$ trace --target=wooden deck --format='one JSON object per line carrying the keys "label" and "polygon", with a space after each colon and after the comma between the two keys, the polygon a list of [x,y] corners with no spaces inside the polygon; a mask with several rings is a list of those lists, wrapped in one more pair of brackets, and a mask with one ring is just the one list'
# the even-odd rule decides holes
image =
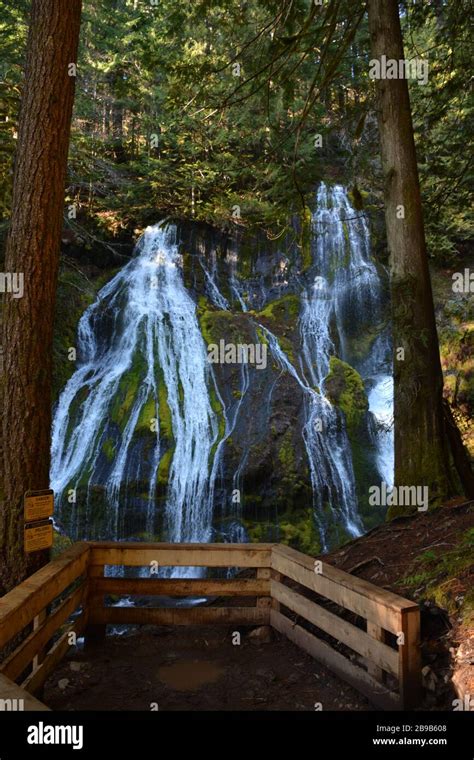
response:
{"label": "wooden deck", "polygon": [[[116,624],[272,626],[363,694],[375,705],[383,709],[408,709],[418,705],[421,695],[421,675],[419,645],[419,609],[417,604],[285,546],[274,544],[187,544],[83,542],[75,545],[0,599],[0,695],[0,706],[13,693],[25,696],[24,709],[38,709],[38,702],[32,699],[79,636],[85,635],[87,642],[104,637],[107,624]],[[105,603],[110,595],[158,597],[229,597],[242,606],[148,607],[118,607]],[[156,577],[160,567],[183,567],[228,568],[246,569],[254,578],[164,579]],[[106,577],[105,568],[111,566],[146,567],[151,577],[129,578]]]}

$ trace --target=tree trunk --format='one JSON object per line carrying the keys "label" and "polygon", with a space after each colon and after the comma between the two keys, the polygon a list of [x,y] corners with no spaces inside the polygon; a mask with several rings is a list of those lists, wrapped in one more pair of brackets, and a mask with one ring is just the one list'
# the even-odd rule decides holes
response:
{"label": "tree trunk", "polygon": [[[443,382],[428,265],[420,191],[407,79],[380,79],[376,81],[378,119],[380,136],[382,164],[385,177],[385,211],[388,246],[390,250],[394,349],[395,409],[395,485],[428,485],[430,504],[438,503],[455,492],[443,412]],[[397,0],[368,0],[369,24],[372,58],[380,60],[382,55],[397,61],[404,59],[404,54]]]}
{"label": "tree trunk", "polygon": [[82,0],[33,0],[27,50],[24,87],[19,120],[19,131],[15,166],[11,224],[7,244],[5,268],[7,272],[22,273],[24,277],[24,296],[16,299],[6,294],[3,315],[4,385],[3,430],[4,495],[0,510],[0,591],[5,592],[43,564],[48,557],[48,551],[25,555],[23,549],[23,496],[26,490],[46,489],[49,484],[51,424],[51,387],[53,327],[64,200],[64,189],[75,80],[70,64],[76,63]]}

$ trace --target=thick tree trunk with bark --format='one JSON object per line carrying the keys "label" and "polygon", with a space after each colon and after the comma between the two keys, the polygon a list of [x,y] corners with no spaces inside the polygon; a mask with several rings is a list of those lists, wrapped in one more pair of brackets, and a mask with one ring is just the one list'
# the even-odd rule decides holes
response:
{"label": "thick tree trunk with bark", "polygon": [[[443,383],[424,231],[423,217],[407,79],[376,79],[378,118],[383,169],[385,177],[385,208],[387,237],[391,260],[392,299],[394,347],[395,409],[395,481],[397,485],[428,485],[430,503],[436,503],[452,494],[456,489],[452,476],[448,438],[445,430],[442,393]],[[380,60],[382,55],[397,61],[405,59],[397,0],[368,0],[369,24],[372,58]]]}
{"label": "thick tree trunk with bark", "polygon": [[51,387],[53,327],[64,200],[64,188],[75,81],[70,65],[76,62],[82,0],[33,0],[15,165],[11,223],[7,245],[5,271],[24,274],[24,296],[16,299],[5,294],[2,341],[4,358],[3,376],[4,400],[2,412],[4,493],[0,511],[0,593],[9,589],[41,565],[45,559],[45,552],[25,555],[23,551],[23,496],[25,491],[47,488],[49,484],[51,417]]}

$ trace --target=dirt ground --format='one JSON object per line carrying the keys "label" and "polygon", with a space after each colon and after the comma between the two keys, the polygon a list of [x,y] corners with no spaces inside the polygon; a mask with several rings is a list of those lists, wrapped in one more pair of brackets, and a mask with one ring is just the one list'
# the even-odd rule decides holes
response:
{"label": "dirt ground", "polygon": [[278,633],[272,630],[270,643],[257,643],[241,628],[241,645],[232,644],[235,629],[191,627],[158,627],[146,626],[129,635],[107,636],[105,643],[75,654],[63,661],[45,685],[43,701],[54,710],[232,710],[236,711],[273,710],[293,711],[344,710],[364,711],[372,709],[367,700]]}
{"label": "dirt ground", "polygon": [[[234,629],[190,627],[128,627],[127,634],[108,636],[105,642],[91,649],[78,651],[62,662],[45,685],[43,700],[54,710],[273,710],[312,711],[316,709],[365,711],[373,709],[368,701],[276,631],[271,631],[271,642],[265,643],[254,640],[248,628],[241,629],[241,645],[232,644]],[[454,601],[450,614],[431,602],[426,587],[415,588],[403,581],[417,568],[417,560],[424,552],[431,551],[442,557],[473,525],[473,504],[463,504],[458,500],[435,512],[398,519],[380,526],[321,559],[346,571],[419,602],[421,610],[421,641],[423,676],[425,688],[424,709],[452,710],[453,682],[457,667],[467,685],[472,677],[472,631],[461,616],[463,601],[473,587],[473,567],[468,564],[450,574],[447,581]],[[238,603],[236,599],[216,599],[214,605]],[[468,651],[462,662],[457,662],[458,652]],[[440,564],[440,582],[444,585],[444,567]]]}
{"label": "dirt ground", "polygon": [[[474,692],[474,631],[472,607],[474,580],[474,550],[467,545],[464,552],[471,552],[467,562],[456,564],[456,547],[474,526],[474,503],[458,498],[448,503],[441,509],[395,520],[381,525],[364,536],[345,545],[323,559],[339,568],[419,603],[421,612],[421,652],[425,693],[424,708],[451,710],[453,698]],[[419,559],[429,554],[436,558],[431,561],[430,581],[423,580]],[[443,591],[441,607],[433,601],[433,587]],[[454,563],[450,568],[442,560],[449,552],[454,553]],[[415,585],[406,582],[409,576],[420,578]]]}

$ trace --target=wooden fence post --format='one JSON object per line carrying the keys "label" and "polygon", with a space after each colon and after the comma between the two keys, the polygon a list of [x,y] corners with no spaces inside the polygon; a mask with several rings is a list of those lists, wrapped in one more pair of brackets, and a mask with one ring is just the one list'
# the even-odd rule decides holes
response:
{"label": "wooden fence post", "polygon": [[403,643],[399,645],[399,688],[401,704],[404,709],[410,709],[419,705],[422,696],[420,640],[420,612],[418,607],[401,609],[401,632],[404,638]]}
{"label": "wooden fence post", "polygon": [[[256,606],[260,608],[265,608],[270,610],[271,604],[271,596],[263,596],[257,598]],[[257,579],[264,580],[268,580],[270,583],[270,578],[271,572],[270,568],[257,568]]]}
{"label": "wooden fence post", "polygon": [[[85,643],[86,648],[102,642],[105,638],[106,632],[106,625],[94,623],[94,612],[97,607],[102,607],[104,603],[104,595],[100,593],[98,595],[95,591],[95,579],[104,577],[104,565],[89,565],[88,570],[88,589],[86,599],[86,605],[87,623],[84,635]],[[88,621],[92,618],[92,623]]]}
{"label": "wooden fence post", "polygon": [[[272,596],[271,599],[271,607],[275,612],[279,612],[280,610],[280,602]],[[273,570],[271,572],[271,580],[278,582],[281,582],[282,576],[280,572]]]}

